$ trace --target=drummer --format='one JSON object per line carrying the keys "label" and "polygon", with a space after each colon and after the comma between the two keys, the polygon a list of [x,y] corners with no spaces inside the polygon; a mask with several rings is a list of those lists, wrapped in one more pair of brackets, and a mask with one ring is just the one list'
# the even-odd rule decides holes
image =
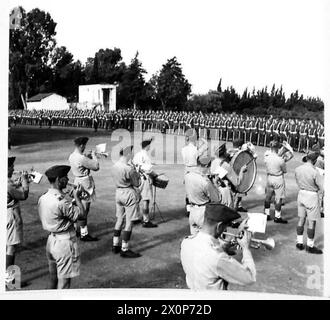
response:
{"label": "drummer", "polygon": [[139,188],[141,193],[142,210],[143,220],[142,226],[145,228],[154,228],[159,226],[150,221],[149,209],[150,203],[153,199],[153,178],[152,163],[150,157],[148,153],[152,139],[148,139],[150,140],[145,140],[141,142],[142,150],[136,153],[133,159],[133,164],[135,165],[141,176],[141,184]]}
{"label": "drummer", "polygon": [[243,177],[243,173],[247,171],[247,166],[243,165],[238,176],[230,165],[228,161],[229,161],[229,155],[227,152],[226,145],[225,143],[216,149],[214,153],[215,157],[211,164],[210,172],[212,176],[216,176],[214,182],[218,185],[218,189],[221,200],[220,199],[221,203],[231,208],[234,208],[234,191],[238,184],[239,185]]}

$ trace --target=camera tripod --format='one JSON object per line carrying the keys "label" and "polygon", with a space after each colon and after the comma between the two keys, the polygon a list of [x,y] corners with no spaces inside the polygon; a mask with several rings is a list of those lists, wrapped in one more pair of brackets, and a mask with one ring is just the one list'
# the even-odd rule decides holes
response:
{"label": "camera tripod", "polygon": [[150,214],[151,219],[153,219],[155,217],[156,211],[157,210],[162,221],[163,222],[165,221],[162,215],[158,205],[156,201],[156,193],[157,187],[155,186],[153,186],[153,199],[152,206]]}

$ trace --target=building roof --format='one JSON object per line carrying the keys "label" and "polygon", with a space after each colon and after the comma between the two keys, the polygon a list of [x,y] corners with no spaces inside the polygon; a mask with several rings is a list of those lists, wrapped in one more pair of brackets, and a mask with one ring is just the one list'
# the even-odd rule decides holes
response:
{"label": "building roof", "polygon": [[49,96],[54,94],[56,93],[40,93],[27,99],[27,102],[36,102],[40,101]]}

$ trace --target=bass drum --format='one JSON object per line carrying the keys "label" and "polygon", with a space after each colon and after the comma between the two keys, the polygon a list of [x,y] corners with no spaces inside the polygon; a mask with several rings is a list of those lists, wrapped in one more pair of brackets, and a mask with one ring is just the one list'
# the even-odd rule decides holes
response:
{"label": "bass drum", "polygon": [[236,174],[239,175],[240,170],[243,165],[247,165],[247,171],[243,174],[243,178],[240,184],[236,186],[236,190],[240,193],[246,193],[252,188],[256,178],[257,172],[257,167],[256,160],[253,156],[252,153],[247,150],[240,150],[233,156],[230,162],[230,164]]}

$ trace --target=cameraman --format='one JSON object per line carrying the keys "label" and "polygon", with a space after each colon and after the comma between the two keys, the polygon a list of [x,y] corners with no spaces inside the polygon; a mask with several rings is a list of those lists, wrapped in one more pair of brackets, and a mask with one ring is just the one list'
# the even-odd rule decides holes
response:
{"label": "cameraman", "polygon": [[[243,239],[236,239],[242,250],[242,259],[240,263],[225,252],[225,246],[219,238],[233,220],[240,218],[240,215],[233,210],[219,203],[210,203],[206,205],[204,221],[202,228],[197,234],[184,239],[181,245],[181,261],[186,277],[186,281],[188,288],[196,290],[203,290],[207,289],[220,290],[226,290],[229,283],[241,285],[246,285],[251,284],[256,281],[256,271],[254,261],[249,248],[251,237],[251,233],[245,229]],[[244,224],[239,228],[244,230]]]}

